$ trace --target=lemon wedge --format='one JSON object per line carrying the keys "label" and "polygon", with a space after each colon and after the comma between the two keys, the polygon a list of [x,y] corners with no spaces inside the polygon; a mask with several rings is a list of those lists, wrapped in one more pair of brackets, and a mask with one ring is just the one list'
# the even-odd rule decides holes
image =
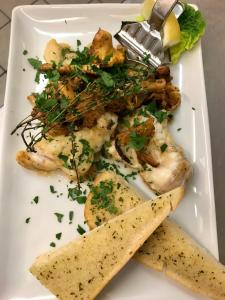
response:
{"label": "lemon wedge", "polygon": [[[163,44],[164,48],[168,48],[171,47],[176,44],[179,43],[181,36],[180,27],[178,22],[173,12],[172,12],[167,19],[164,26],[163,35]],[[153,5],[154,7],[155,0],[145,0],[143,3],[141,11],[141,14],[144,18],[146,20],[149,18],[152,11]]]}

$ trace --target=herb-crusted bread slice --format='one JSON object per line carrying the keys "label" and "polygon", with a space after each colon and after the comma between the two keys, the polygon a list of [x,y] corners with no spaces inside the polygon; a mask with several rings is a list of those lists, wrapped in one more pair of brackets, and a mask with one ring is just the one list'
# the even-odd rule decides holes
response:
{"label": "herb-crusted bread slice", "polygon": [[[169,277],[182,284],[182,285],[211,299],[218,300],[225,299],[225,267],[221,264],[204,249],[201,247],[172,220],[166,218],[162,223],[145,242],[134,255],[135,259],[146,266],[163,272]],[[97,176],[95,180],[96,184],[103,180],[112,180],[114,184],[113,197],[112,201],[114,205],[118,209],[116,214],[119,214],[144,201],[133,189],[129,187],[123,178],[111,172],[104,172]],[[102,209],[98,211],[93,203],[92,205],[92,194],[89,194],[85,207],[85,213],[89,227],[93,229],[96,225],[96,220],[100,219],[104,222],[116,216]],[[123,197],[125,201],[119,201],[119,197]]]}
{"label": "herb-crusted bread slice", "polygon": [[80,238],[73,241],[61,248],[46,253],[38,257],[30,269],[31,273],[47,288],[60,299],[66,300],[75,299],[85,300],[88,299],[94,299],[96,296],[104,287],[119,271],[129,260],[149,236],[178,204],[183,196],[183,188],[178,188],[157,198],[153,201],[145,202],[128,211],[121,215],[116,217]]}

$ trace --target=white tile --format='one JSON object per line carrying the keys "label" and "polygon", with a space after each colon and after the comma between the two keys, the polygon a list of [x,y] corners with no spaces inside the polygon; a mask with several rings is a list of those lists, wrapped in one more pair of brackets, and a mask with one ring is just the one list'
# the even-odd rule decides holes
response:
{"label": "white tile", "polygon": [[10,24],[8,24],[0,30],[0,64],[4,69],[7,69],[8,55],[9,48],[10,30]]}
{"label": "white tile", "polygon": [[1,28],[10,21],[10,18],[6,16],[3,12],[3,11],[0,10],[0,28]]}
{"label": "white tile", "polygon": [[2,106],[4,102],[5,90],[6,77],[6,73],[0,77],[0,107]]}
{"label": "white tile", "polygon": [[0,0],[0,9],[2,9],[6,14],[7,15],[10,17],[11,17],[11,13],[13,8],[20,5],[26,5],[30,4],[35,0]]}

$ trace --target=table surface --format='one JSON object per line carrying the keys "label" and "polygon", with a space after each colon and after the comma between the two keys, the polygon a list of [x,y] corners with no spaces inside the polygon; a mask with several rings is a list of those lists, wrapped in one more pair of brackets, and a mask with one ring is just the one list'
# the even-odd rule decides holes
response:
{"label": "table surface", "polygon": [[[202,39],[202,48],[206,87],[210,125],[214,181],[216,207],[218,239],[219,247],[220,261],[225,264],[225,187],[225,153],[224,149],[225,143],[225,83],[223,78],[225,70],[225,61],[223,57],[225,52],[225,37],[224,33],[225,23],[225,0],[191,0],[192,3],[197,4],[205,16],[208,24],[205,35]],[[0,107],[4,97],[4,91],[7,69],[8,43],[10,30],[11,12],[12,8],[17,5],[28,4],[59,4],[80,3],[115,2],[113,3],[125,2],[129,3],[142,2],[137,0],[110,0],[112,1],[96,0],[83,1],[75,0],[38,0],[34,1],[30,0],[8,0],[6,1],[0,0],[0,88]]]}

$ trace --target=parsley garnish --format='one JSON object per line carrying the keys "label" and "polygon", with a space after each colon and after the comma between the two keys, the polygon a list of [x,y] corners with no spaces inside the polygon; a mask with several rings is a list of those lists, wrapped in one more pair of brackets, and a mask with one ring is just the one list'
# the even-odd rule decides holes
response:
{"label": "parsley garnish", "polygon": [[78,224],[77,228],[77,232],[81,235],[82,235],[87,231]]}
{"label": "parsley garnish", "polygon": [[69,211],[69,224],[73,224],[72,223],[74,215],[74,212],[73,211]]}
{"label": "parsley garnish", "polygon": [[26,51],[25,49],[23,52],[23,55],[27,55],[28,53],[27,49]]}
{"label": "parsley garnish", "polygon": [[60,233],[57,233],[56,235],[56,239],[60,240],[62,235],[61,231]]}
{"label": "parsley garnish", "polygon": [[60,73],[56,70],[50,70],[44,73],[46,74],[44,76],[45,78],[51,80],[49,81],[57,82],[60,78]]}
{"label": "parsley garnish", "polygon": [[183,128],[178,128],[177,131],[181,131],[182,129]]}
{"label": "parsley garnish", "polygon": [[148,141],[148,138],[140,135],[139,134],[135,132],[131,132],[129,136],[128,148],[129,147],[135,149],[137,151],[138,151],[142,150]]}
{"label": "parsley garnish", "polygon": [[39,196],[35,196],[32,201],[36,204],[38,204],[39,200]]}
{"label": "parsley garnish", "polygon": [[160,146],[161,152],[165,152],[166,148],[167,150],[168,145],[164,143],[165,144],[163,144]]}
{"label": "parsley garnish", "polygon": [[112,202],[113,198],[114,200],[114,195],[112,194],[113,190],[113,181],[111,180],[104,180],[106,181],[102,181],[96,186],[92,186],[91,189],[92,195],[91,204],[95,205],[99,208],[101,208],[105,209],[112,214],[116,214],[118,211],[118,210]]}
{"label": "parsley garnish", "polygon": [[30,221],[30,217],[28,217],[27,219],[26,217],[25,223],[27,223],[27,225]]}
{"label": "parsley garnish", "polygon": [[193,106],[192,109],[193,110],[195,111],[195,108]]}
{"label": "parsley garnish", "polygon": [[39,59],[29,58],[28,57],[28,61],[33,68],[37,70],[38,70],[42,63]]}
{"label": "parsley garnish", "polygon": [[50,189],[51,193],[57,193],[57,192],[54,187],[55,186],[50,185]]}
{"label": "parsley garnish", "polygon": [[75,187],[73,188],[68,188],[68,198],[71,198],[72,201],[76,201],[80,204],[84,204],[86,201],[86,197],[79,188]]}
{"label": "parsley garnish", "polygon": [[94,152],[94,151],[90,146],[89,142],[88,141],[84,139],[80,139],[79,141],[82,145],[82,152],[79,157],[79,164],[84,163],[82,162],[87,162],[87,163],[91,162],[91,157]]}
{"label": "parsley garnish", "polygon": [[50,245],[52,247],[56,247],[56,244],[53,242],[51,242]]}
{"label": "parsley garnish", "polygon": [[57,221],[60,223],[61,223],[64,216],[63,214],[59,213],[55,213],[53,214],[57,217]]}
{"label": "parsley garnish", "polygon": [[155,117],[159,123],[161,123],[168,117],[169,113],[165,111],[159,110],[158,109],[155,101],[154,101],[150,103],[143,108],[141,109],[140,114],[146,117],[150,116],[149,115],[149,113]]}

